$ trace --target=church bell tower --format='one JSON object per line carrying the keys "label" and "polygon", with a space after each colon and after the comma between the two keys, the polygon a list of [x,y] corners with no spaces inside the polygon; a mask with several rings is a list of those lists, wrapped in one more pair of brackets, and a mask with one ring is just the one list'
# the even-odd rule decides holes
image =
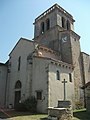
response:
{"label": "church bell tower", "polygon": [[74,24],[75,20],[74,20],[72,15],[70,14],[65,10],[57,4],[54,5],[39,16],[35,19],[34,26],[34,41],[35,41],[42,45],[52,49],[53,50],[57,52],[58,52],[61,57],[61,61],[68,63],[73,65],[74,69],[74,74],[75,92],[75,100],[78,100],[83,99],[83,96],[81,96],[81,91],[80,87],[82,84],[82,71],[81,58],[80,53],[81,55],[80,45],[80,41],[79,43],[80,36],[74,32]]}
{"label": "church bell tower", "polygon": [[35,19],[34,26],[34,39],[37,43],[38,41],[40,45],[41,44],[50,48],[56,51],[60,51],[60,47],[59,34],[60,31],[68,30],[72,30],[73,32],[74,28],[74,20],[72,16],[66,11],[57,4],[54,5],[39,16]]}

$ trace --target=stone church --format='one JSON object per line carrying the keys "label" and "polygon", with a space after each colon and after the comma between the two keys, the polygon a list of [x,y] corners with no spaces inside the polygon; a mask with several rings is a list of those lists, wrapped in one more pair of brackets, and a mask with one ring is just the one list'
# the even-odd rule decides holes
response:
{"label": "stone church", "polygon": [[90,60],[89,55],[83,52],[81,52],[80,45],[80,36],[76,33],[74,31],[74,23],[75,21],[72,15],[70,14],[65,10],[57,4],[55,4],[35,19],[34,26],[34,36],[33,40],[29,40],[25,38],[20,38],[20,39],[12,50],[9,55],[9,60],[4,64],[5,63],[0,63],[0,107],[6,107],[8,108],[11,104],[13,108],[14,108],[17,103],[21,102],[31,96],[35,96],[37,100],[37,111],[39,112],[46,113],[48,107],[57,107],[58,101],[59,100],[69,100],[71,101],[73,106],[75,107],[75,102],[79,101],[83,101],[84,104],[85,100],[85,90],[81,89],[85,84],[89,82],[90,72]]}

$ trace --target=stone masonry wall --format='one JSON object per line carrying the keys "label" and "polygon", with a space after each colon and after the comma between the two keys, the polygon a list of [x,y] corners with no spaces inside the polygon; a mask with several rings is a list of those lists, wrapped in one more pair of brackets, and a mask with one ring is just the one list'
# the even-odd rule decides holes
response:
{"label": "stone masonry wall", "polygon": [[82,61],[83,71],[83,75],[84,83],[82,84],[84,84],[90,81],[89,78],[89,64],[90,62],[89,55],[83,52],[81,53],[82,57]]}
{"label": "stone masonry wall", "polygon": [[83,78],[82,71],[81,56],[81,52],[79,38],[80,38],[79,35],[78,36],[75,32],[71,31],[63,31],[59,33],[60,48],[61,52],[61,57],[62,61],[72,64],[74,68],[74,81],[75,87],[74,85],[75,91],[75,101],[80,101],[78,100],[83,99],[83,91],[79,88],[82,86]]}
{"label": "stone masonry wall", "polygon": [[82,72],[81,56],[81,52],[80,47],[79,37],[77,35],[71,34],[71,39],[70,37],[71,41],[71,49],[72,53],[71,51],[72,57],[72,63],[74,67],[74,79],[75,87],[74,85],[75,91],[75,101],[80,101],[81,98],[83,102],[83,92],[80,87],[82,86],[83,79]]}
{"label": "stone masonry wall", "polygon": [[5,106],[5,98],[6,96],[5,97],[6,93],[6,83],[7,71],[7,67],[4,65],[0,64],[0,108]]}

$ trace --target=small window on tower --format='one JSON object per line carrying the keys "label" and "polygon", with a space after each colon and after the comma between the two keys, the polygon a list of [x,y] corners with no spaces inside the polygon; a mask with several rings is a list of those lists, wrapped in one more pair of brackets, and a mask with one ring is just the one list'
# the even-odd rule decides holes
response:
{"label": "small window on tower", "polygon": [[60,80],[60,73],[58,69],[56,73],[57,77],[57,80]]}
{"label": "small window on tower", "polygon": [[66,24],[67,28],[67,30],[70,30],[70,22],[67,20]]}
{"label": "small window on tower", "polygon": [[65,28],[65,19],[66,18],[62,17],[62,27]]}
{"label": "small window on tower", "polygon": [[69,73],[69,81],[72,82],[72,75],[73,74]]}
{"label": "small window on tower", "polygon": [[48,18],[46,21],[46,30],[49,30],[50,28],[50,20]]}
{"label": "small window on tower", "polygon": [[41,32],[43,35],[45,28],[44,22],[43,21],[41,24]]}
{"label": "small window on tower", "polygon": [[42,91],[38,91],[37,90],[36,95],[37,100],[42,100]]}

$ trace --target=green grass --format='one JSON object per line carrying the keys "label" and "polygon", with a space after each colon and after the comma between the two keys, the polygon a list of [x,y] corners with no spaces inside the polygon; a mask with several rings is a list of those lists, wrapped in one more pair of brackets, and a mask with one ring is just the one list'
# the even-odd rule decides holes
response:
{"label": "green grass", "polygon": [[[3,114],[5,113],[0,112],[0,117],[3,118],[9,118],[11,120],[47,120],[45,119],[49,116],[45,114],[31,114],[28,112],[20,112],[12,111],[8,111],[7,114],[9,114],[10,118],[8,117],[6,116],[8,115]],[[86,112],[86,110],[84,109],[80,110],[78,110],[74,111],[74,116],[72,120],[90,120],[90,112]]]}
{"label": "green grass", "polygon": [[74,116],[73,120],[90,120],[90,112],[87,112],[86,109],[83,109],[79,110],[75,110],[73,114],[74,114]]}
{"label": "green grass", "polygon": [[10,118],[12,120],[43,120],[48,117],[46,116],[48,115],[39,114],[37,115],[30,115],[22,116],[18,116]]}
{"label": "green grass", "polygon": [[[5,113],[1,112],[0,113],[0,118],[4,119],[2,118],[9,118],[9,120],[44,120],[49,116],[45,114],[32,114],[28,112],[24,112],[10,111],[6,111]],[[10,117],[8,117],[8,116],[9,116]]]}

